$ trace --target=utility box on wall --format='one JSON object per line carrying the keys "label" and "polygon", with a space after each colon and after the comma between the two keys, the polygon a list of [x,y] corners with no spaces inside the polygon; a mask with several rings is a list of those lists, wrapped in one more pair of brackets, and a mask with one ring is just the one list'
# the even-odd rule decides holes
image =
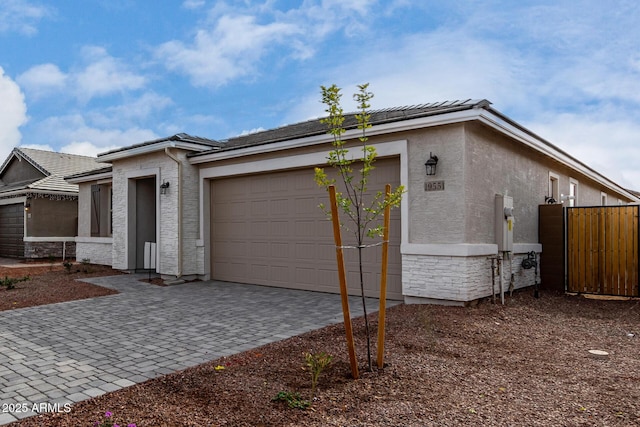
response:
{"label": "utility box on wall", "polygon": [[499,252],[513,252],[513,229],[515,221],[513,213],[513,197],[496,194],[495,199],[495,234]]}

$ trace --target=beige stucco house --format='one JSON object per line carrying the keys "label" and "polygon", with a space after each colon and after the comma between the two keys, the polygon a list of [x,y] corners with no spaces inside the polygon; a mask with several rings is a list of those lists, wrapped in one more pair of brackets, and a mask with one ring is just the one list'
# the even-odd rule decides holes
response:
{"label": "beige stucco house", "polygon": [[77,215],[78,186],[63,180],[66,175],[95,169],[106,166],[97,164],[96,158],[20,147],[15,147],[0,168],[0,257],[31,258],[62,257],[75,257],[75,237],[77,233]]}
{"label": "beige stucco house", "polygon": [[[325,165],[331,142],[325,126],[314,120],[221,141],[208,140],[181,134],[100,154],[97,159],[112,166],[94,173],[76,174],[67,180],[80,186],[77,257],[131,271],[143,268],[145,242],[156,242],[153,269],[167,280],[198,278],[331,292],[338,292],[332,229],[317,204],[328,201],[326,193],[313,182],[313,167]],[[638,197],[498,112],[485,100],[467,100],[372,111],[369,143],[376,147],[379,158],[370,188],[381,191],[386,183],[405,186],[407,193],[392,216],[389,297],[412,302],[464,303],[492,294],[492,256],[505,259],[504,281],[513,276],[515,288],[533,285],[535,271],[522,269],[521,261],[530,251],[541,252],[538,240],[538,205],[552,202],[585,205],[638,203]],[[379,284],[379,248],[368,249],[365,276],[368,296],[377,296]],[[357,156],[357,132],[353,116],[347,116],[345,136]],[[351,285],[356,285],[355,254],[347,253]],[[435,174],[427,175],[425,164],[432,157],[437,159]],[[104,218],[99,231],[91,224],[94,217]]]}

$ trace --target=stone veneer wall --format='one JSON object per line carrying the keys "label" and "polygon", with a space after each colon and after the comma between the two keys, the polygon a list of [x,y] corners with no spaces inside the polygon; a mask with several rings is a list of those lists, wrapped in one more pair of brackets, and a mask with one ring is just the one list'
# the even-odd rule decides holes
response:
{"label": "stone veneer wall", "polygon": [[27,259],[40,259],[52,257],[70,259],[75,258],[76,252],[76,243],[73,241],[68,241],[64,242],[60,241],[50,242],[36,242],[24,241],[24,257]]}
{"label": "stone veneer wall", "polygon": [[[402,254],[402,265],[403,294],[407,303],[433,302],[437,303],[462,304],[481,298],[490,297],[492,293],[491,272],[491,259],[487,256],[443,256]],[[507,294],[511,271],[514,277],[514,290],[535,285],[535,269],[525,269],[521,266],[522,260],[526,258],[527,254],[515,254],[512,259],[511,264],[512,271],[509,270],[508,261],[503,262],[503,289]],[[499,295],[499,278],[496,272],[495,283],[495,293]],[[538,264],[538,283],[540,283],[539,270]]]}

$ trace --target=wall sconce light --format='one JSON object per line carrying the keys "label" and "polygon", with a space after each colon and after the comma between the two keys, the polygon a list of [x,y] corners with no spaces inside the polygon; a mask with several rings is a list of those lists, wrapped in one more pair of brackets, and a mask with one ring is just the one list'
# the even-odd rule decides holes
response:
{"label": "wall sconce light", "polygon": [[160,186],[160,194],[166,194],[168,187],[169,189],[170,183],[167,181],[163,181],[163,182]]}
{"label": "wall sconce light", "polygon": [[436,168],[438,161],[438,157],[434,155],[430,152],[430,156],[428,160],[427,160],[425,164],[426,170],[426,175],[428,176],[432,176],[436,174]]}
{"label": "wall sconce light", "polygon": [[24,208],[25,212],[29,212],[31,205],[30,206],[30,201],[27,200],[24,205]]}

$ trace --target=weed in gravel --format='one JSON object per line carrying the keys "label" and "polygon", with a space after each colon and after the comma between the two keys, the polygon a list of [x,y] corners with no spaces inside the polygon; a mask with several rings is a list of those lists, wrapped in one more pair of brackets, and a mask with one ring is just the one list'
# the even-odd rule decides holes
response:
{"label": "weed in gravel", "polygon": [[69,274],[71,273],[71,269],[73,265],[73,263],[67,260],[64,260],[62,264],[66,272]]}
{"label": "weed in gravel", "polygon": [[312,405],[310,401],[302,399],[301,394],[297,392],[283,391],[279,391],[276,396],[272,398],[272,401],[279,401],[287,403],[288,407],[294,409],[300,409],[305,410]]}
{"label": "weed in gravel", "polygon": [[319,377],[323,370],[332,362],[333,356],[326,353],[322,352],[315,354],[306,352],[308,353],[304,353],[306,365],[309,370],[311,375],[312,387],[312,397],[315,397],[315,392]]}
{"label": "weed in gravel", "polygon": [[31,279],[27,276],[20,278],[8,278],[6,275],[5,278],[1,280],[0,281],[0,287],[4,287],[8,290],[15,289],[15,284],[21,282],[22,282],[30,280]]}
{"label": "weed in gravel", "polygon": [[[112,412],[108,411],[104,414],[105,419],[101,422],[97,421],[92,425],[95,427],[120,427],[120,425],[116,423]],[[126,427],[137,427],[135,423],[130,423],[126,425],[128,426]]]}

